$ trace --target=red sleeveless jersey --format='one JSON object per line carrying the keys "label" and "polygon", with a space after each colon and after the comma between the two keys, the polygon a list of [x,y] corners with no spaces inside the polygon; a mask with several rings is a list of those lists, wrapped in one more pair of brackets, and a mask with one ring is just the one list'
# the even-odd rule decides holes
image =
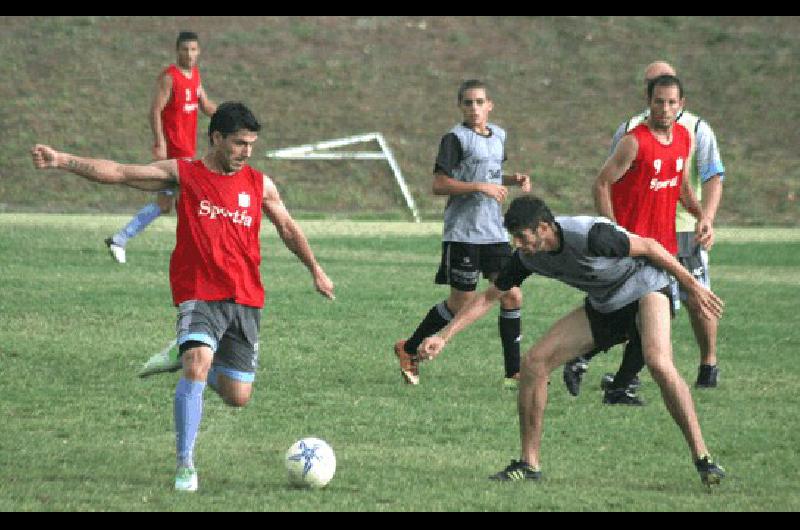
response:
{"label": "red sleeveless jersey", "polygon": [[162,126],[167,146],[167,158],[181,158],[190,159],[194,158],[196,149],[197,113],[198,107],[198,89],[200,85],[200,75],[197,66],[192,68],[191,78],[187,78],[174,63],[164,70],[172,79],[172,90],[169,101],[161,112]]}
{"label": "red sleeveless jersey", "polygon": [[208,170],[201,160],[191,161],[177,160],[180,192],[178,196],[176,242],[170,263],[170,280],[174,304],[195,299],[206,301],[232,300],[239,304],[261,308],[264,304],[264,292],[259,269],[261,260],[259,237],[263,191],[263,174],[246,165],[238,172],[232,175],[219,174]]}
{"label": "red sleeveless jersey", "polygon": [[678,252],[675,221],[677,204],[680,198],[684,169],[691,147],[691,137],[686,128],[679,124],[674,124],[672,134],[672,142],[668,145],[661,144],[648,127],[644,122],[626,134],[634,135],[638,143],[638,154],[631,166],[621,179],[613,184],[611,190],[614,215],[618,224],[636,235],[655,239],[674,255]]}

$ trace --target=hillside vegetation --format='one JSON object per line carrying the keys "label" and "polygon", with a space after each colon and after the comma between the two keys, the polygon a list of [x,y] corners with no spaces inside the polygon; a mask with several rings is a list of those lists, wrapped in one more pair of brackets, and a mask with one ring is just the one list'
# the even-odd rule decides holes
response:
{"label": "hillside vegetation", "polygon": [[[74,17],[13,17],[0,17],[0,120],[4,132],[0,145],[0,211],[132,212],[150,198],[146,193],[120,187],[95,185],[56,172],[36,173],[27,153],[36,141],[79,154],[133,162],[148,162],[152,140],[146,115],[158,70],[175,60],[174,41],[178,30],[189,29],[199,32],[202,51],[200,65],[207,94],[216,101],[244,100],[265,124],[252,164],[274,176],[290,209],[305,215],[410,218],[387,164],[379,162],[280,162],[264,158],[266,150],[374,131],[385,134],[425,218],[439,219],[444,200],[430,194],[431,171],[441,135],[461,118],[456,107],[456,87],[464,78],[479,77],[491,83],[495,109],[491,118],[509,131],[507,171],[530,172],[536,189],[562,213],[592,212],[590,185],[608,153],[609,138],[619,122],[644,108],[642,70],[655,58],[673,62],[687,89],[687,108],[707,119],[716,130],[728,175],[719,223],[731,225],[796,225],[800,212],[800,125],[800,17]],[[202,116],[199,124],[201,153],[208,119]]]}

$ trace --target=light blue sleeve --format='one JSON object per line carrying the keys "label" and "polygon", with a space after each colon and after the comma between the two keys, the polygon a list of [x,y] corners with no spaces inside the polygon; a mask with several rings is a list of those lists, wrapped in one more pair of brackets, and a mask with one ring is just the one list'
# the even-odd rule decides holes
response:
{"label": "light blue sleeve", "polygon": [[698,173],[702,182],[705,182],[718,174],[723,181],[725,177],[725,171],[714,132],[706,122],[701,120],[698,124],[696,135],[695,161]]}
{"label": "light blue sleeve", "polygon": [[613,136],[609,154],[609,156],[613,153],[617,145],[626,132],[628,122],[623,122],[617,129]]}

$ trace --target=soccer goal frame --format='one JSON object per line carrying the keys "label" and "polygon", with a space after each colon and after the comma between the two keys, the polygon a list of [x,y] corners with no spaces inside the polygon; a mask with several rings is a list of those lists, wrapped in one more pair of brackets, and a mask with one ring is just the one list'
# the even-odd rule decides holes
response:
{"label": "soccer goal frame", "polygon": [[[288,160],[383,160],[387,161],[405,200],[407,206],[416,222],[420,222],[419,212],[396,160],[383,135],[377,132],[373,132],[346,137],[268,151],[265,157],[270,158]],[[360,143],[373,142],[377,142],[380,147],[380,151],[331,151],[332,149]]]}

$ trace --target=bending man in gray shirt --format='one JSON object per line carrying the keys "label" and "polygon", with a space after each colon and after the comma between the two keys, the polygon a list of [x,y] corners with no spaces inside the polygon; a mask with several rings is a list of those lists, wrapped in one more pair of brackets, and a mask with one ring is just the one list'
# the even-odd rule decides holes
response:
{"label": "bending man in gray shirt", "polygon": [[670,333],[669,273],[675,276],[707,318],[721,317],[723,302],[713,293],[704,287],[670,254],[656,241],[631,234],[604,218],[583,216],[555,218],[542,200],[530,195],[514,199],[505,215],[504,223],[518,248],[493,285],[473,299],[439,333],[424,340],[418,351],[422,359],[433,359],[454,335],[484,315],[505,292],[520,285],[529,275],[534,274],[557,279],[586,293],[585,303],[557,321],[527,353],[522,361],[518,401],[521,438],[521,458],[490,478],[505,481],[541,478],[540,449],[549,372],[575,357],[575,352],[610,346],[625,341],[641,341],[646,364],[661,390],[665,405],[684,436],[701,479],[705,485],[719,484],[725,471],[712,461],[704,441],[688,386],[674,366]]}

